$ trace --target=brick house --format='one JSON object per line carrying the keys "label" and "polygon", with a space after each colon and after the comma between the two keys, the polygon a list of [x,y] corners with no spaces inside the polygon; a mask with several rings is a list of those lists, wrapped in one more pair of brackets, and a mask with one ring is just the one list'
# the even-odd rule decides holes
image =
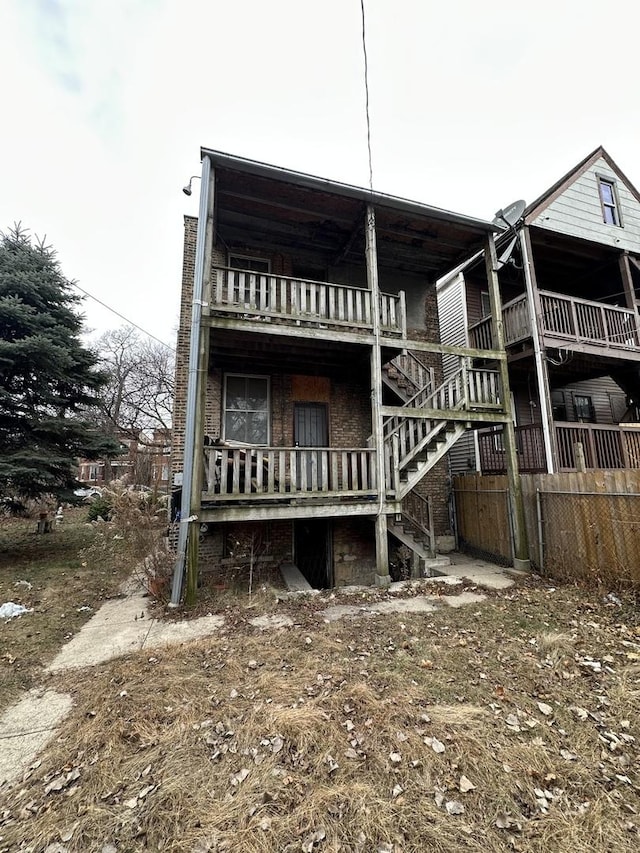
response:
{"label": "brick house", "polygon": [[[498,273],[520,472],[553,472],[592,468],[640,468],[640,320],[637,301],[640,288],[640,194],[606,151],[600,146],[522,211],[520,219],[498,239],[498,254],[505,258]],[[483,349],[494,344],[485,263],[480,255],[437,284],[442,342]],[[453,472],[476,470],[486,473],[502,473],[506,467],[501,427],[465,437],[450,453]],[[477,360],[477,366],[491,366],[490,357]]]}
{"label": "brick house", "polygon": [[434,281],[450,267],[494,240],[492,224],[414,202],[204,149],[199,218],[186,217],[181,310],[177,350],[172,462],[175,484],[182,489],[183,542],[179,542],[174,595],[179,595],[183,562],[198,548],[193,534],[191,551],[186,548],[189,528],[207,532],[199,539],[199,569],[222,569],[231,541],[256,528],[274,560],[295,563],[314,587],[389,581],[389,547],[403,542],[413,553],[415,570],[449,535],[447,449],[470,427],[511,423],[498,369],[469,369],[470,349],[453,347],[446,351],[457,367],[444,382]]}

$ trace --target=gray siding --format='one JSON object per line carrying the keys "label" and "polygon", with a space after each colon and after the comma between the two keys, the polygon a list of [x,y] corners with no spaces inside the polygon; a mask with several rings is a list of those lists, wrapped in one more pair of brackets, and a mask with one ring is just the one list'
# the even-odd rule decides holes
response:
{"label": "gray siding", "polygon": [[[437,290],[437,297],[441,342],[448,345],[468,346],[466,297],[464,275],[460,273]],[[451,474],[467,473],[471,470],[477,470],[477,462],[474,435],[473,431],[466,431],[448,453]],[[460,361],[456,357],[443,355],[443,369],[445,379],[456,371]]]}
{"label": "gray siding", "polygon": [[617,424],[626,411],[625,394],[615,382],[609,377],[601,377],[595,379],[569,384],[552,392],[553,402],[563,401],[566,409],[566,419],[556,415],[556,420],[576,421],[576,416],[574,400],[574,395],[582,395],[591,397],[595,418],[595,423],[602,424]]}
{"label": "gray siding", "polygon": [[[537,227],[594,241],[618,248],[636,252],[640,251],[640,203],[625,184],[602,157],[595,163],[544,210],[532,223]],[[622,227],[604,224],[597,179],[598,175],[615,180],[622,219]]]}

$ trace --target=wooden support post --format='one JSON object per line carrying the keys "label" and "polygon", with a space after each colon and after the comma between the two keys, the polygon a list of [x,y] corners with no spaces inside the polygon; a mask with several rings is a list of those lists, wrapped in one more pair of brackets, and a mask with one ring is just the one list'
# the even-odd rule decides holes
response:
{"label": "wooden support post", "polygon": [[[201,323],[198,357],[196,402],[195,433],[193,447],[193,470],[191,486],[191,516],[194,520],[189,522],[188,545],[187,549],[185,603],[189,605],[195,603],[198,583],[200,521],[203,481],[205,416],[205,408],[209,367],[210,336],[211,330],[209,326]],[[212,168],[210,172],[205,242],[202,296],[203,303],[211,303],[211,276],[214,224],[214,202],[215,172]]]}
{"label": "wooden support post", "polygon": [[373,331],[375,339],[371,351],[371,407],[373,444],[376,454],[376,476],[378,495],[378,510],[375,523],[376,559],[376,585],[385,586],[389,584],[391,579],[389,575],[387,526],[384,508],[386,497],[386,487],[382,406],[382,370],[380,340],[380,296],[378,275],[375,223],[375,214],[373,205],[368,205],[366,212],[365,239],[367,278],[371,294]]}
{"label": "wooden support post", "polygon": [[623,252],[619,258],[620,269],[627,308],[634,312],[635,324],[633,338],[637,346],[640,342],[640,317],[638,309],[638,305],[635,294],[635,289],[631,272],[628,252]]}
{"label": "wooden support post", "polygon": [[576,471],[580,473],[586,472],[586,461],[583,443],[581,442],[575,442],[573,446],[574,452],[574,456]]}
{"label": "wooden support post", "polygon": [[[499,362],[502,390],[504,412],[507,418],[503,432],[505,451],[505,460],[509,485],[513,526],[514,546],[514,567],[520,569],[529,569],[530,565],[522,490],[519,472],[507,361],[504,359]],[[485,261],[494,329],[494,344],[498,350],[505,350],[504,333],[500,292],[497,271],[497,257],[493,235],[488,235],[485,250]]]}
{"label": "wooden support post", "polygon": [[540,411],[544,443],[545,458],[548,474],[557,470],[557,451],[547,363],[545,353],[543,313],[535,270],[531,241],[528,227],[524,227],[520,233],[520,243],[522,252],[528,311],[534,352]]}

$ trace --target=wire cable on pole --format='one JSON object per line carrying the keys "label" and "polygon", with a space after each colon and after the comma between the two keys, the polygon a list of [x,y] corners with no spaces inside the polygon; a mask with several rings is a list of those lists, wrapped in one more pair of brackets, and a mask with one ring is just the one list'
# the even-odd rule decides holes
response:
{"label": "wire cable on pole", "polygon": [[364,62],[364,77],[365,99],[365,106],[367,133],[368,163],[369,165],[369,188],[373,194],[373,173],[372,162],[371,129],[369,103],[368,66],[368,61],[366,43],[365,10],[364,0],[360,0],[362,21],[362,42]]}
{"label": "wire cable on pole", "polygon": [[129,319],[115,309],[114,309],[87,291],[75,282],[71,281],[70,284],[79,291],[105,308],[150,338],[154,340],[171,351],[173,351],[172,347],[134,322]]}

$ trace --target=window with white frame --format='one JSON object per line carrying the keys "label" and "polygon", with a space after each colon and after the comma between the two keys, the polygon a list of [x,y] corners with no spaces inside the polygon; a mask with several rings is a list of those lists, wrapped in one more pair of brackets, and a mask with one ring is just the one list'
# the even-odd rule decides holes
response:
{"label": "window with white frame", "polygon": [[621,226],[622,224],[615,181],[598,176],[598,185],[604,223],[616,226]]}
{"label": "window with white frame", "polygon": [[269,445],[269,378],[264,376],[229,374],[225,374],[224,390],[223,436],[225,440],[254,445]]}

